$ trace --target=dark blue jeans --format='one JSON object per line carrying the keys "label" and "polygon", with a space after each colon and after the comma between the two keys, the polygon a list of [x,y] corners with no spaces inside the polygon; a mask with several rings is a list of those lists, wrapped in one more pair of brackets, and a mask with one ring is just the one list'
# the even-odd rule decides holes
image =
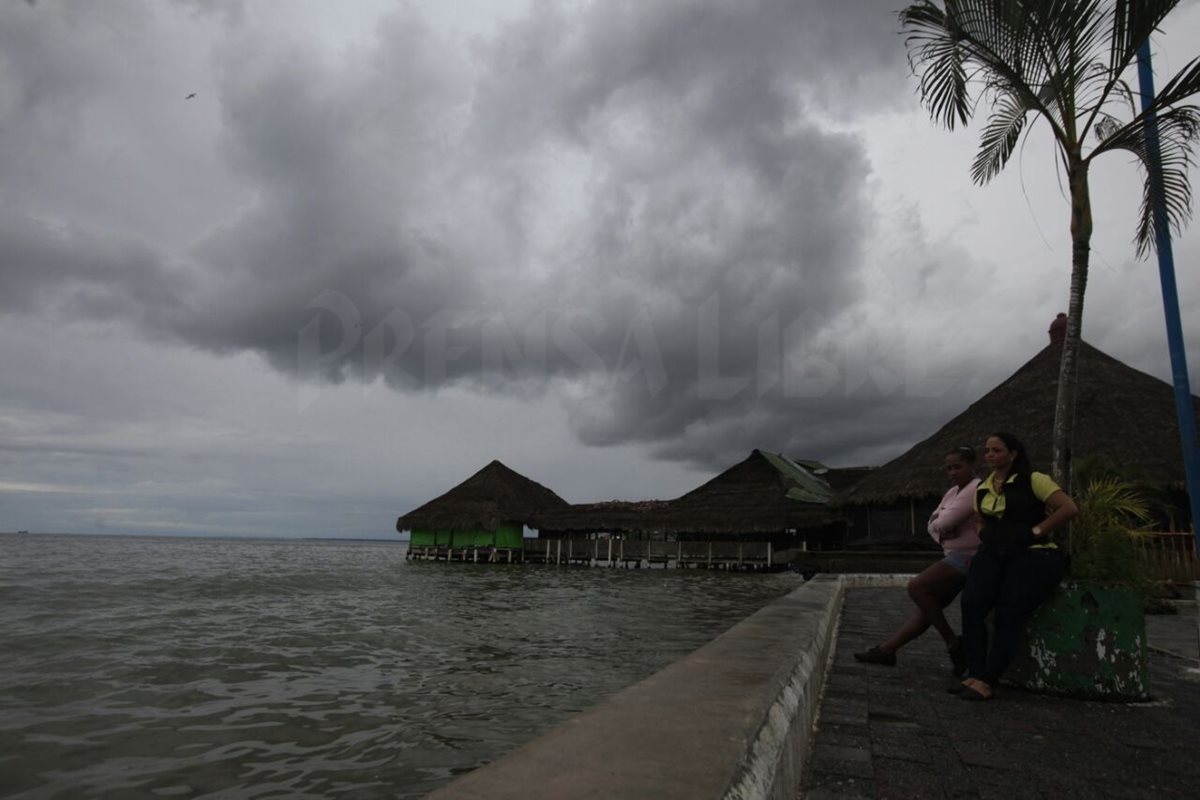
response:
{"label": "dark blue jeans", "polygon": [[[1016,655],[1026,622],[1039,605],[1047,599],[1064,575],[1067,565],[1067,558],[1055,549],[1021,549],[1001,551],[983,545],[971,562],[962,596],[962,642],[970,676],[995,686]],[[993,631],[989,646],[986,624],[987,615],[994,611]]]}

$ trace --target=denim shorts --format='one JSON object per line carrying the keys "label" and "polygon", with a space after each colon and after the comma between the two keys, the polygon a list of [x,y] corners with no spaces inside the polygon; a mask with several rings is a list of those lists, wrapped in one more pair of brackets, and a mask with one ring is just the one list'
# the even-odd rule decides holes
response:
{"label": "denim shorts", "polygon": [[945,554],[943,562],[950,566],[964,576],[967,574],[972,558],[971,554],[955,551],[953,551]]}

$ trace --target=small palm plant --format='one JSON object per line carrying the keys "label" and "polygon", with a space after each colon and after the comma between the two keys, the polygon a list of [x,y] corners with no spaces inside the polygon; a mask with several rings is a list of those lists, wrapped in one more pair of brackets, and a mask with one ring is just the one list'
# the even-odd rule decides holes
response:
{"label": "small palm plant", "polygon": [[1149,588],[1137,538],[1142,537],[1154,518],[1149,503],[1133,484],[1117,478],[1108,477],[1092,480],[1076,498],[1080,511],[1070,527],[1071,578],[1125,587],[1144,593]]}

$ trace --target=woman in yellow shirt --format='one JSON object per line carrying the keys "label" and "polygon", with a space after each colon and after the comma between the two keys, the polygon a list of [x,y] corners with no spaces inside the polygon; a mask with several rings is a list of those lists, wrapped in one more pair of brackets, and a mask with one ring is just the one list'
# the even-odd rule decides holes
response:
{"label": "woman in yellow shirt", "polygon": [[[984,700],[991,698],[1000,678],[1015,656],[1025,622],[1058,584],[1066,570],[1067,560],[1048,535],[1079,513],[1076,504],[1048,475],[1033,471],[1024,447],[1012,433],[994,433],[986,439],[985,461],[992,470],[976,491],[975,508],[981,519],[980,547],[970,565],[962,598],[962,644],[969,672],[958,693],[965,699]],[[994,611],[993,632],[989,643],[985,618]]]}

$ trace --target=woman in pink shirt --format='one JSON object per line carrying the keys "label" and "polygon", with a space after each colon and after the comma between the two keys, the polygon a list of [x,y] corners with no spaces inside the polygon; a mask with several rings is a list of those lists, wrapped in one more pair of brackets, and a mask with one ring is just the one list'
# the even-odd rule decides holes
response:
{"label": "woman in pink shirt", "polygon": [[974,510],[975,493],[981,481],[975,476],[975,448],[964,446],[951,451],[945,455],[945,467],[951,486],[930,518],[927,528],[931,537],[943,547],[944,557],[908,582],[908,593],[918,610],[889,640],[864,652],[853,654],[857,661],[892,666],[896,664],[896,651],[933,625],[945,642],[956,676],[965,674],[967,664],[957,636],[945,618],[943,611],[958,595],[964,586],[969,564],[979,546],[979,522]]}

